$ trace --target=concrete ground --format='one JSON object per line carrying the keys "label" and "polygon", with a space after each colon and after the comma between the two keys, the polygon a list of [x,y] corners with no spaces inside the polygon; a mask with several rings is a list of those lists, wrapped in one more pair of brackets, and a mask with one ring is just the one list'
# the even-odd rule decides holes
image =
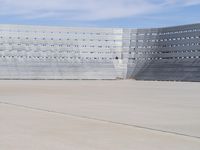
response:
{"label": "concrete ground", "polygon": [[74,80],[44,81],[40,80],[32,81],[8,81],[2,80],[0,83],[0,150],[64,150],[68,149],[73,150],[131,150],[135,149],[140,150],[200,150],[200,83],[168,82],[158,82],[123,80],[118,81],[84,80]]}

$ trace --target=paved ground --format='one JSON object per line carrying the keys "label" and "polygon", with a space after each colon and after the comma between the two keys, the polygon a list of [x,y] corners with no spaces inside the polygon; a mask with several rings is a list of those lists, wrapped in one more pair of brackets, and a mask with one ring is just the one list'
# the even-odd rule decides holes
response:
{"label": "paved ground", "polygon": [[5,150],[64,150],[68,149],[73,150],[131,150],[135,149],[140,150],[200,150],[200,83],[168,82],[148,82],[127,80],[125,81],[90,81],[86,80],[64,81],[0,81],[0,149]]}

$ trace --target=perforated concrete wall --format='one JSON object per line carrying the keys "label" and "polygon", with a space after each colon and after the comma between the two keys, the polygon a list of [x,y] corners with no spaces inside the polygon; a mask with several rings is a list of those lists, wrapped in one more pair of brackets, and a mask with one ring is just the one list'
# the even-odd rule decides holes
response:
{"label": "perforated concrete wall", "polygon": [[187,25],[163,28],[143,29],[104,28],[81,28],[34,26],[12,25],[0,25],[0,79],[126,79],[149,80],[169,80],[192,81],[200,81],[200,24],[195,24],[191,25]]}
{"label": "perforated concrete wall", "polygon": [[200,24],[194,24],[192,25],[185,25],[181,26],[164,28],[152,29],[147,29],[129,30],[131,37],[129,56],[128,69],[127,78],[134,78],[140,80],[165,80],[188,81],[200,81]]}
{"label": "perforated concrete wall", "polygon": [[32,26],[10,25],[0,25],[0,78],[3,79],[109,79],[126,78],[126,64],[124,64],[121,57],[122,55],[122,29],[86,28],[72,28],[54,27]]}

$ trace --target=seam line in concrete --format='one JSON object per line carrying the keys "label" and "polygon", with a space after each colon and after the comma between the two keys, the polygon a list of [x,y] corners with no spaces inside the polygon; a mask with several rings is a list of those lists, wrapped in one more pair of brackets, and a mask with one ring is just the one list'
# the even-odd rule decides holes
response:
{"label": "seam line in concrete", "polygon": [[152,128],[138,125],[134,124],[130,124],[118,122],[107,120],[101,119],[85,116],[79,115],[68,113],[60,112],[52,110],[45,109],[41,108],[33,107],[25,105],[18,104],[12,103],[1,101],[0,100],[0,104],[8,105],[17,107],[21,107],[22,108],[34,110],[47,112],[56,114],[63,115],[71,117],[75,117],[78,118],[98,121],[106,123],[111,123],[113,124],[126,126],[131,127],[142,129],[158,132],[162,132],[163,133],[175,135],[188,137],[198,139],[200,139],[200,136],[195,136],[187,134],[171,131],[164,130]]}

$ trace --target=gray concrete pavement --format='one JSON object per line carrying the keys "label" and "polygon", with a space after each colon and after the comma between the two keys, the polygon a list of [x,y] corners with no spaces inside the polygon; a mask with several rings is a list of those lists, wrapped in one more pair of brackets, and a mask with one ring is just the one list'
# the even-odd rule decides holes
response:
{"label": "gray concrete pavement", "polygon": [[81,149],[91,150],[95,149],[116,150],[148,149],[149,150],[161,149],[188,150],[200,150],[200,95],[199,91],[200,87],[200,83],[168,82],[148,82],[127,80],[123,81],[65,81],[59,81],[0,81],[0,149],[18,149],[22,150],[29,149],[39,150],[50,149]]}

